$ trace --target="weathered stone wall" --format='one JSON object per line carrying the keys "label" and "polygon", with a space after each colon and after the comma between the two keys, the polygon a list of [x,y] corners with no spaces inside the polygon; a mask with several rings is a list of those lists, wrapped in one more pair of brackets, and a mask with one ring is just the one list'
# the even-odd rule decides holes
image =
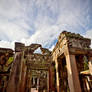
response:
{"label": "weathered stone wall", "polygon": [[0,48],[0,92],[5,92],[7,87],[8,82],[10,74],[11,67],[13,60],[13,50],[5,48]]}
{"label": "weathered stone wall", "polygon": [[[45,48],[41,48],[43,47],[39,44],[32,44],[29,46],[24,46],[24,44],[18,43],[16,43],[15,46],[16,46],[15,49],[16,47],[15,51],[16,51],[15,53],[13,65],[11,71],[11,73],[7,88],[7,92],[29,92],[34,85],[31,83],[32,79],[32,78],[37,77],[39,80],[39,88],[37,89],[41,90],[39,92],[42,90],[49,90],[49,85],[48,87],[49,83],[48,85],[46,84],[50,82],[49,81],[48,77],[49,79],[48,73],[49,75],[49,69],[52,62],[51,52],[47,49]],[[42,55],[41,53],[34,53],[34,51],[38,48],[40,47],[40,50],[42,51]]]}

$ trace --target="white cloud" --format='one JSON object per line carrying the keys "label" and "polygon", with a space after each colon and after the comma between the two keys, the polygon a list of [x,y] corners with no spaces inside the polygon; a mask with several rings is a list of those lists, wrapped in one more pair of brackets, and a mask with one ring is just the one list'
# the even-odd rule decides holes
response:
{"label": "white cloud", "polygon": [[[89,11],[89,1],[91,0],[85,0],[85,2],[81,0],[43,0],[0,0],[0,39],[4,41],[0,42],[0,46],[4,46],[5,44],[8,48],[9,46],[13,48],[11,42],[19,41],[24,43],[27,45],[31,44],[32,43],[40,43],[45,47],[51,48],[54,44],[55,46],[55,42],[53,43],[54,40],[57,39],[57,38],[59,34],[62,30],[67,30],[73,32],[81,33],[85,32],[88,28],[88,26],[90,23],[90,16],[88,15]],[[81,29],[83,29],[82,32],[81,31]],[[2,43],[4,42],[4,44]],[[10,46],[11,44],[12,46]]]}
{"label": "white cloud", "polygon": [[19,15],[21,15],[21,11],[22,7],[21,6],[21,2],[20,4],[18,0],[0,0],[0,15],[3,15],[1,16],[6,17],[10,19],[18,17],[22,17]]}
{"label": "white cloud", "polygon": [[52,51],[54,49],[55,45],[54,45],[48,50]]}
{"label": "white cloud", "polygon": [[91,29],[87,31],[85,37],[91,38],[92,40],[92,29]]}
{"label": "white cloud", "polygon": [[87,31],[86,32],[85,37],[91,39],[91,46],[90,46],[92,49],[92,29],[91,29]]}
{"label": "white cloud", "polygon": [[16,40],[20,40],[21,38],[25,37],[25,38],[29,36],[28,33],[28,31],[27,31],[21,27],[13,23],[7,21],[4,21],[0,22],[0,37],[2,41],[2,39],[12,41]]}
{"label": "white cloud", "polygon": [[48,46],[51,45],[54,40],[57,39],[58,36],[60,32],[57,31],[59,30],[58,26],[54,26],[56,25],[52,26],[45,26],[41,28],[38,28],[40,29],[36,31],[36,33],[29,38],[25,40],[24,38],[22,41],[23,43],[23,41],[28,45],[32,43],[39,43],[43,45],[44,46],[50,47]]}
{"label": "white cloud", "polygon": [[0,40],[0,47],[3,48],[12,48],[14,51],[14,42],[11,42],[2,40],[1,42]]}

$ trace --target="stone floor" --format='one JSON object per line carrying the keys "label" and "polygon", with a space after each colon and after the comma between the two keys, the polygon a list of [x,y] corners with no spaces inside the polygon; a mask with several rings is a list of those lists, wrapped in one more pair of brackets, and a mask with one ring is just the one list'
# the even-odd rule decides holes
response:
{"label": "stone floor", "polygon": [[39,91],[35,88],[31,88],[31,92],[37,92]]}

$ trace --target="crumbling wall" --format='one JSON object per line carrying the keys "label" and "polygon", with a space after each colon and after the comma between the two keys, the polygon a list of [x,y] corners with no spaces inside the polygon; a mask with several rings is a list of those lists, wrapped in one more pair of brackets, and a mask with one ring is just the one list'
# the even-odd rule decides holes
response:
{"label": "crumbling wall", "polygon": [[[39,89],[43,90],[41,89],[46,88],[47,91],[47,87],[45,87],[49,85],[50,84],[47,85],[47,79],[45,79],[45,77],[47,78],[49,71],[49,70],[51,63],[52,59],[51,57],[51,53],[48,49],[44,48],[41,48],[43,47],[39,44],[32,44],[29,46],[25,46],[25,45],[20,43],[16,43],[15,46],[15,53],[13,65],[11,70],[11,74],[9,80],[7,88],[7,92],[30,92],[32,85],[31,80],[34,75],[34,74],[41,79],[40,83],[41,85]],[[34,53],[34,52],[38,47],[39,49],[39,46],[42,52],[42,54],[38,53]],[[37,73],[41,72],[40,73],[40,74]],[[46,76],[45,74],[46,72]],[[49,79],[48,82],[49,83]],[[45,84],[46,86],[44,86]],[[43,82],[44,81],[46,82]]]}
{"label": "crumbling wall", "polygon": [[5,48],[0,48],[0,92],[5,92],[6,90],[6,89],[8,82],[10,74],[11,67],[13,60],[13,50]]}

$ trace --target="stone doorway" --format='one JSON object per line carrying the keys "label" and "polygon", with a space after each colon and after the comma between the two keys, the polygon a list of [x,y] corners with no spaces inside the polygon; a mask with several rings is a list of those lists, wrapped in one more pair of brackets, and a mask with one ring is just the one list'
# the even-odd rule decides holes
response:
{"label": "stone doorway", "polygon": [[58,59],[58,65],[59,79],[59,88],[60,92],[70,92],[68,82],[68,78],[67,69],[66,60],[64,56],[63,57],[62,59],[61,55]]}
{"label": "stone doorway", "polygon": [[34,70],[32,71],[31,82],[31,92],[47,92],[49,83],[48,77],[49,79],[48,72],[49,71],[41,70]]}

